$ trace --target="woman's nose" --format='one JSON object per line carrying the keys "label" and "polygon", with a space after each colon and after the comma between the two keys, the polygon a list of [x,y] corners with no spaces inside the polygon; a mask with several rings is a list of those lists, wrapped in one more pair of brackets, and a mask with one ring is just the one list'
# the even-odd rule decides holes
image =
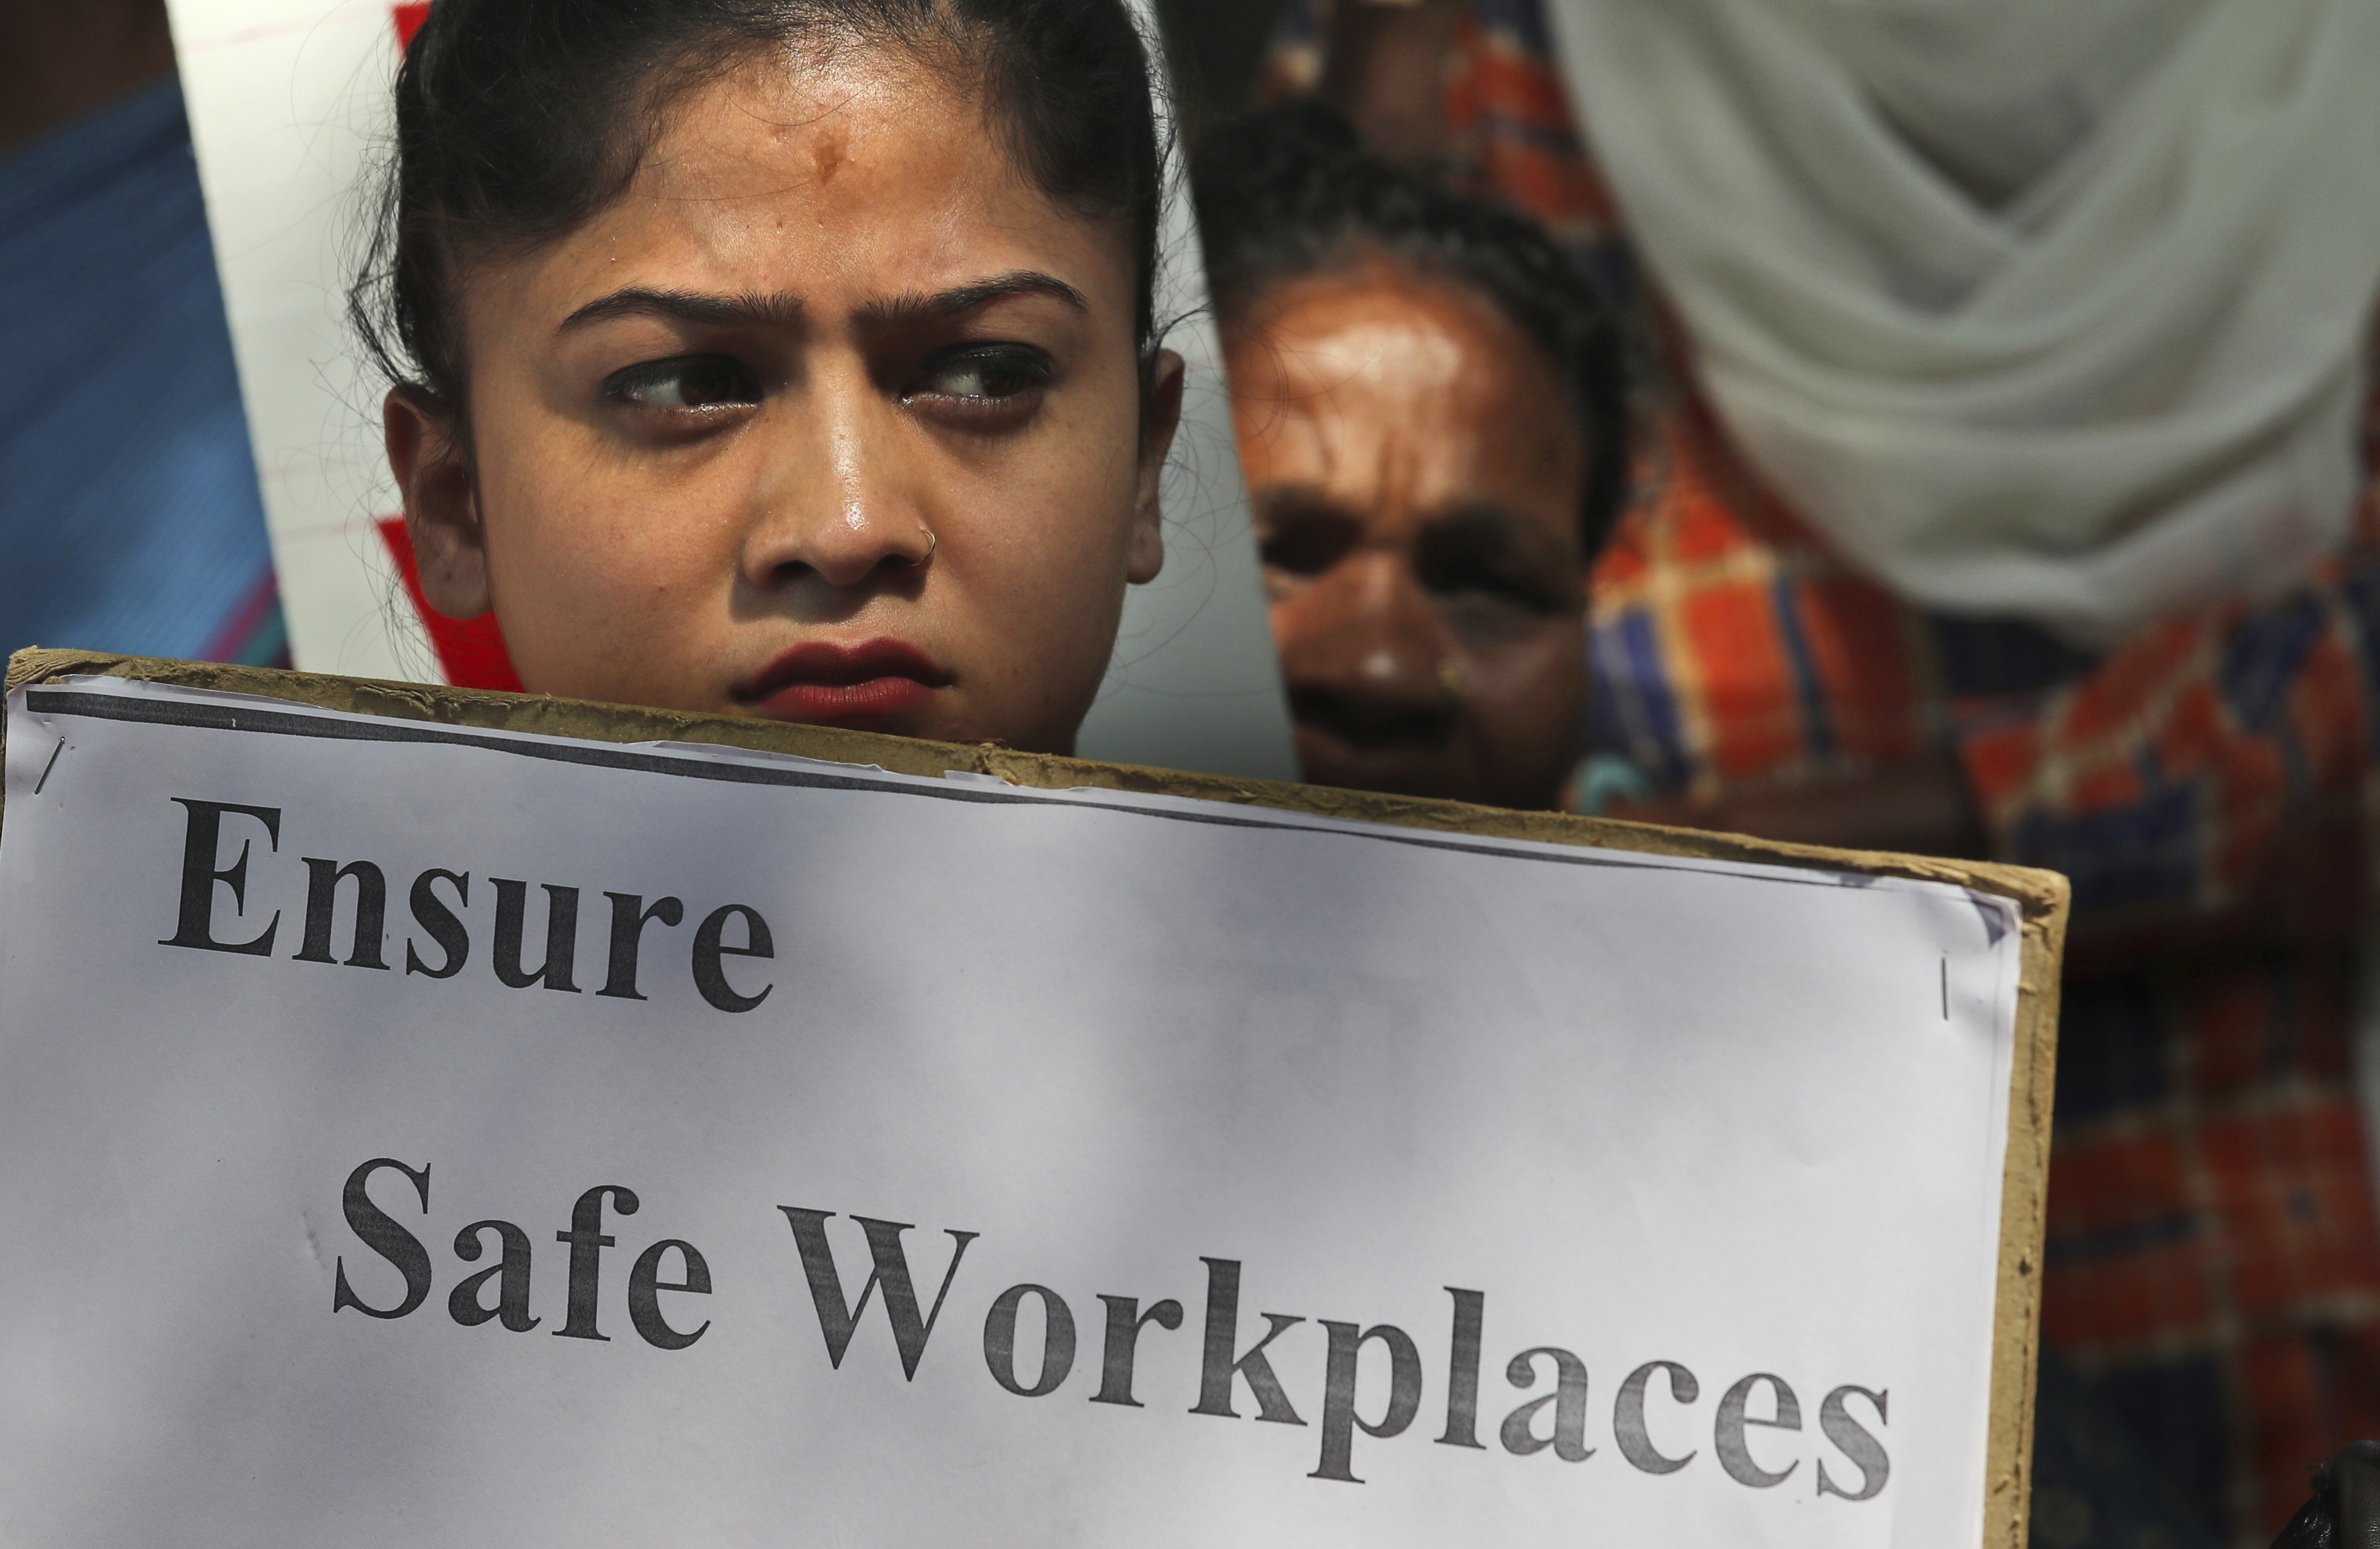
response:
{"label": "woman's nose", "polygon": [[859,586],[885,572],[916,572],[935,552],[940,542],[904,471],[908,465],[898,445],[903,428],[897,405],[887,402],[861,372],[858,382],[820,381],[774,424],[752,427],[762,433],[763,465],[755,481],[752,519],[741,556],[744,578],[762,590],[775,590],[811,577],[836,590]]}
{"label": "woman's nose", "polygon": [[1460,703],[1451,689],[1451,658],[1435,611],[1402,554],[1362,549],[1345,557],[1274,609],[1276,641],[1293,714],[1357,746],[1443,742],[1452,734]]}

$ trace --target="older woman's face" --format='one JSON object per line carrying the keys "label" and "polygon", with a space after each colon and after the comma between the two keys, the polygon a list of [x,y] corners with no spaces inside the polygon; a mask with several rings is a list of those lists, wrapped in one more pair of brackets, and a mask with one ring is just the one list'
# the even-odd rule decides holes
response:
{"label": "older woman's face", "polygon": [[797,68],[778,55],[734,72],[681,104],[625,196],[570,235],[526,256],[472,264],[463,285],[470,436],[468,459],[455,456],[448,427],[393,396],[387,430],[431,604],[455,617],[494,610],[522,681],[532,690],[719,714],[760,715],[1065,751],[1108,665],[1125,584],[1149,579],[1161,562],[1156,488],[1179,394],[1178,361],[1164,359],[1147,425],[1136,354],[1134,258],[1123,231],[1058,208],[1016,172],[976,103],[898,52],[863,52]]}
{"label": "older woman's face", "polygon": [[1573,757],[1586,693],[1584,620],[1587,562],[1578,525],[1588,456],[1566,392],[1536,348],[1484,297],[1382,260],[1294,281],[1263,299],[1227,333],[1227,355],[1242,459],[1263,548],[1271,616],[1306,777],[1318,784],[1534,808],[1555,803]]}

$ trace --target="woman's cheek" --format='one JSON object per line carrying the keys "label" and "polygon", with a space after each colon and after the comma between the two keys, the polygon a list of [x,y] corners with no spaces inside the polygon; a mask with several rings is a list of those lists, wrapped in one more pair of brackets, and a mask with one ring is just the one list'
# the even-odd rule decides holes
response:
{"label": "woman's cheek", "polygon": [[1472,717],[1490,744],[1517,752],[1568,743],[1584,711],[1586,679],[1585,625],[1582,619],[1566,617],[1547,622],[1522,640],[1473,665]]}
{"label": "woman's cheek", "polygon": [[1037,469],[1041,477],[984,488],[971,510],[971,523],[980,523],[968,585],[969,651],[986,719],[1019,717],[1055,726],[1062,738],[1096,694],[1111,656],[1123,598],[1135,493],[1132,480],[1115,478],[1096,450],[1078,447],[1076,462]]}
{"label": "woman's cheek", "polygon": [[704,676],[700,592],[688,569],[690,551],[682,539],[581,501],[566,505],[524,500],[503,511],[491,527],[491,550],[500,624],[525,687],[539,691],[605,698],[634,697],[657,705],[706,706],[714,696]]}

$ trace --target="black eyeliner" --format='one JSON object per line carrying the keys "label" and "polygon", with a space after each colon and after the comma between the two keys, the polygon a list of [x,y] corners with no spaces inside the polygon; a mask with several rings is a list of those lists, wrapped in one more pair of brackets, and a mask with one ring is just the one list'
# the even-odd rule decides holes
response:
{"label": "black eyeliner", "polygon": [[[712,351],[638,362],[614,371],[605,377],[598,388],[599,397],[611,402],[624,402],[637,408],[662,408],[667,412],[702,411],[714,409],[744,407],[758,401],[763,393],[757,375],[736,358]],[[674,407],[637,404],[630,395],[637,391],[687,377],[705,369],[735,373],[741,377],[737,391],[749,391],[749,398],[722,399],[710,403]]]}

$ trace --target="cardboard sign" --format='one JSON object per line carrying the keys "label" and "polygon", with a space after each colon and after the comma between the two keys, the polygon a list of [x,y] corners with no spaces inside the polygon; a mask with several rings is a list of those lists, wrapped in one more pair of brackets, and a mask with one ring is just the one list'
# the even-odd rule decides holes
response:
{"label": "cardboard sign", "polygon": [[[295,663],[307,670],[516,688],[492,617],[458,624],[430,613],[409,574],[412,558],[382,448],[379,405],[387,386],[363,360],[345,313],[393,129],[391,91],[402,46],[429,7],[389,0],[167,0]],[[1154,582],[1130,589],[1111,668],[1077,745],[1087,757],[1236,775],[1289,779],[1297,770],[1270,637],[1193,211],[1177,177],[1165,207],[1156,315],[1172,321],[1165,342],[1185,357],[1184,414],[1161,485],[1168,553]]]}
{"label": "cardboard sign", "polygon": [[[1403,1544],[1529,1543],[1922,1546],[2017,1543],[2045,1129],[2046,1014],[2063,884],[2041,874],[1784,850],[1422,803],[1392,823],[1314,815],[1292,790],[1182,781],[1166,795],[1144,773],[803,728],[722,725],[544,701],[27,653],[11,673],[0,851],[1,1493],[13,1544]],[[730,731],[844,762],[685,740]]]}

